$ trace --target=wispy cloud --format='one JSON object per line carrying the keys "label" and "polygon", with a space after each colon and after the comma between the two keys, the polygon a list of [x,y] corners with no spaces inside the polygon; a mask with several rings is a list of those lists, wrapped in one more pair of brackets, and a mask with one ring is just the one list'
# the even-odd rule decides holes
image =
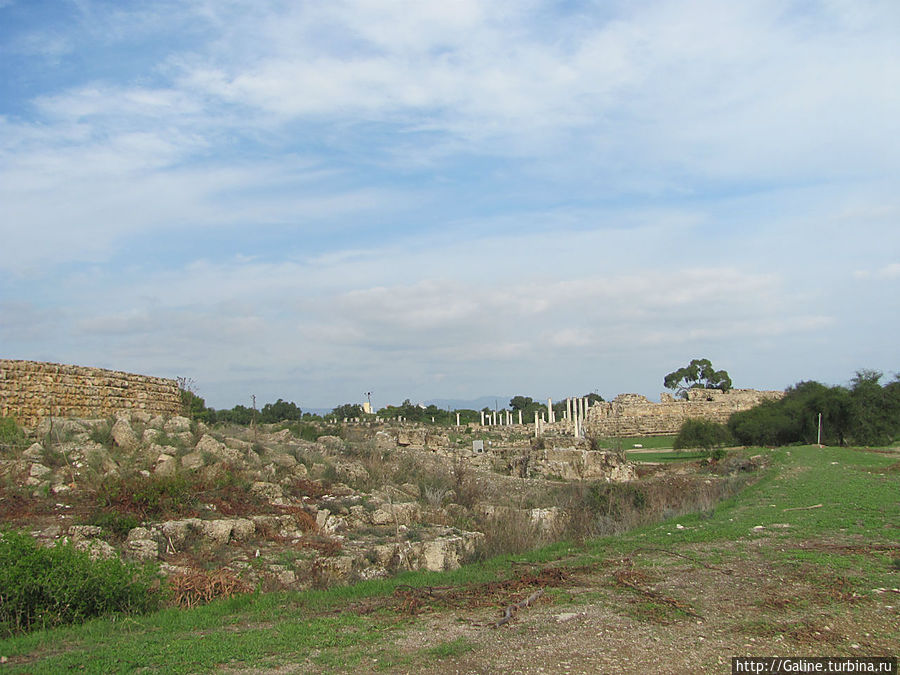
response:
{"label": "wispy cloud", "polygon": [[0,231],[0,333],[4,354],[165,373],[188,369],[220,406],[259,383],[259,394],[336,403],[376,386],[386,395],[474,395],[516,387],[550,390],[609,387],[654,393],[660,373],[702,354],[764,386],[783,386],[802,377],[839,378],[855,351],[886,370],[894,348],[858,328],[889,303],[900,247],[900,87],[899,6],[892,0],[810,4],[651,1],[590,6],[530,1],[262,3],[224,2],[121,4],[81,0],[50,12],[35,4],[0,2]]}

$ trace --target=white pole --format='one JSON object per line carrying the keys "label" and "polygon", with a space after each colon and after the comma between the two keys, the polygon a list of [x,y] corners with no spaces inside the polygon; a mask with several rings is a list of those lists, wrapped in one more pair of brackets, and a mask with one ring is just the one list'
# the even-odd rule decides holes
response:
{"label": "white pole", "polygon": [[822,413],[819,413],[818,416],[817,442],[817,445],[821,445],[822,425]]}

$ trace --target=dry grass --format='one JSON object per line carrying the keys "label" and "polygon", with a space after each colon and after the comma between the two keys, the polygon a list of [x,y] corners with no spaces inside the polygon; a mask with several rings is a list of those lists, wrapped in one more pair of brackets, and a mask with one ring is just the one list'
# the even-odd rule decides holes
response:
{"label": "dry grass", "polygon": [[209,572],[198,570],[174,575],[168,579],[168,583],[172,596],[172,602],[175,606],[186,608],[208,603],[214,599],[231,597],[238,594],[247,593],[253,590],[252,586],[229,571],[221,569]]}

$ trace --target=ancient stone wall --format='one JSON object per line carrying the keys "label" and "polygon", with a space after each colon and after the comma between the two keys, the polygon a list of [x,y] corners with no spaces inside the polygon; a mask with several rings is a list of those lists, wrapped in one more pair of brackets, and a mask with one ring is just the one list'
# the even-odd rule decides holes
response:
{"label": "ancient stone wall", "polygon": [[180,393],[175,380],[95,368],[39,362],[0,359],[0,416],[12,417],[23,426],[34,427],[47,417],[102,417],[125,411],[142,411],[152,414],[178,414],[182,409]]}
{"label": "ancient stone wall", "polygon": [[688,400],[675,399],[669,394],[662,394],[660,403],[653,403],[643,396],[636,394],[622,394],[610,402],[599,402],[589,408],[585,424],[586,435],[593,437],[627,437],[677,434],[684,420],[691,418],[703,419],[725,424],[732,413],[752,408],[765,400],[782,398],[784,391],[762,391],[746,389],[734,389],[729,391],[694,389],[687,392]]}

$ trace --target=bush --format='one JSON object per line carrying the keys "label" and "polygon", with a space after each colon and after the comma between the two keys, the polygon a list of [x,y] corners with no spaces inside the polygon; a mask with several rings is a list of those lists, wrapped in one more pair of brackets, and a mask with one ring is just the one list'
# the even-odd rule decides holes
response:
{"label": "bush", "polygon": [[116,559],[93,561],[87,552],[78,551],[68,544],[57,543],[53,548],[43,548],[28,534],[5,530],[0,536],[0,636],[9,636],[16,633],[83,621],[90,618],[116,613],[140,613],[156,609],[159,603],[159,594],[155,592],[154,574],[150,568],[141,569]]}
{"label": "bush", "polygon": [[98,487],[97,494],[97,501],[100,506],[115,509],[116,511],[136,514],[143,519],[168,514],[180,514],[195,507],[199,500],[199,493],[205,486],[201,485],[182,474],[144,477],[138,473],[124,476],[109,476],[104,478]]}
{"label": "bush", "polygon": [[672,445],[675,450],[681,450],[689,448],[696,448],[711,451],[715,448],[719,448],[732,442],[731,434],[725,425],[703,419],[687,419],[683,423]]}
{"label": "bush", "polygon": [[101,527],[115,538],[124,540],[127,536],[131,529],[138,527],[141,523],[138,517],[130,513],[122,513],[115,511],[95,511],[88,520],[87,524]]}
{"label": "bush", "polygon": [[7,417],[0,417],[0,452],[16,450],[24,445],[25,437],[23,432],[14,419]]}

